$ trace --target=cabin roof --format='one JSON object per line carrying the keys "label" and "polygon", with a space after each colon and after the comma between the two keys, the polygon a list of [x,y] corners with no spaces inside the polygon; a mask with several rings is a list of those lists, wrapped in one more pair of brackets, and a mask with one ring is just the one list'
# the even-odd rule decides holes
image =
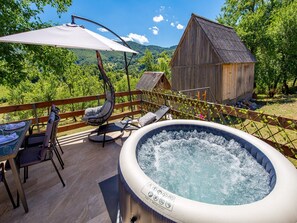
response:
{"label": "cabin roof", "polygon": [[[256,61],[255,57],[252,54],[246,47],[237,34],[233,28],[218,23],[197,15],[196,14],[192,14],[189,24],[190,23],[195,20],[202,29],[212,45],[215,51],[220,59],[221,63],[255,63]],[[181,50],[181,47],[177,47],[176,51]],[[188,29],[186,29],[184,35],[187,35]],[[198,39],[195,41],[199,41]],[[173,57],[174,58],[175,54]]]}
{"label": "cabin roof", "polygon": [[146,90],[150,90],[154,89],[157,84],[161,78],[164,74],[164,72],[158,72],[146,71],[148,72],[144,72],[136,86],[136,89]]}
{"label": "cabin roof", "polygon": [[224,63],[233,63],[252,62],[256,62],[256,59],[246,47],[232,27],[225,26],[194,14],[192,14],[207,36],[220,57]]}

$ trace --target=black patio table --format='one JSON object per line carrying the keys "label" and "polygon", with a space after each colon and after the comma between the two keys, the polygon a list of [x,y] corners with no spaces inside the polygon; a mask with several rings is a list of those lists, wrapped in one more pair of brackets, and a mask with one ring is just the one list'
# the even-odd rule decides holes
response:
{"label": "black patio table", "polygon": [[22,127],[13,130],[5,130],[5,124],[0,124],[0,128],[4,134],[9,134],[15,132],[18,136],[19,137],[15,140],[5,144],[0,144],[0,162],[4,161],[8,161],[10,165],[14,179],[15,184],[23,206],[26,213],[29,211],[24,191],[20,178],[19,171],[17,167],[16,166],[14,158],[17,156],[19,149],[21,146],[27,132],[31,124],[31,123],[30,119],[29,121],[24,121],[25,125]]}

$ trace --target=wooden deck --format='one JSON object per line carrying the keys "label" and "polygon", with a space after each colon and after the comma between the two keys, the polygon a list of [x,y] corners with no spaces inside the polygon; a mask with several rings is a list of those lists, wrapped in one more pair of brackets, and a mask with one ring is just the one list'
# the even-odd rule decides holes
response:
{"label": "wooden deck", "polygon": [[[59,139],[64,151],[62,157],[65,163],[65,168],[63,171],[57,161],[56,163],[66,184],[64,189],[50,161],[33,166],[29,168],[29,177],[26,183],[23,184],[29,208],[29,213],[25,213],[23,206],[13,209],[8,196],[5,190],[3,183],[0,183],[0,222],[17,222],[27,223],[38,222],[53,222],[57,223],[62,222],[76,223],[85,222],[93,222],[106,223],[111,222],[109,217],[101,191],[98,183],[116,174],[119,154],[123,143],[127,137],[128,133],[114,142],[106,143],[104,149],[101,143],[90,142],[87,137],[88,132],[83,132],[65,137]],[[8,182],[14,195],[16,192],[10,171],[8,171],[7,176]],[[21,179],[24,173],[21,169]]]}

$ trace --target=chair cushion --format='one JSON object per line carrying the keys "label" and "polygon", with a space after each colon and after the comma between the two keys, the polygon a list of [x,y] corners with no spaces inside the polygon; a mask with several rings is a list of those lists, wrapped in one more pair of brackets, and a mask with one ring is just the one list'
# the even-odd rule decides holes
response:
{"label": "chair cushion", "polygon": [[49,116],[49,118],[46,129],[45,133],[44,142],[43,140],[43,145],[45,148],[48,147],[49,141],[52,133],[53,125],[53,124],[55,120],[56,114],[53,112],[51,112]]}
{"label": "chair cushion", "polygon": [[111,92],[107,91],[106,94],[106,100],[111,101],[113,101]]}
{"label": "chair cushion", "polygon": [[19,152],[18,156],[18,160],[20,167],[26,166],[41,162],[42,161],[41,158],[42,147],[41,146],[38,146],[34,147],[29,147],[24,149],[20,151]]}
{"label": "chair cushion", "polygon": [[25,138],[26,144],[25,146],[37,146],[42,145],[44,140],[45,134],[46,133],[36,133],[32,135],[29,135]]}
{"label": "chair cushion", "polygon": [[99,115],[99,116],[103,116],[107,114],[110,110],[111,109],[111,105],[112,105],[110,101],[106,101],[102,107],[102,109]]}
{"label": "chair cushion", "polygon": [[96,106],[98,107],[87,108],[85,111],[85,116],[97,116],[95,115],[99,114],[100,110],[101,110],[102,106]]}
{"label": "chair cushion", "polygon": [[85,121],[88,121],[88,119],[93,119],[100,118],[106,115],[110,110],[112,105],[110,101],[105,101],[105,103],[101,106],[91,108],[87,108],[85,111],[85,114],[83,118],[81,118]]}
{"label": "chair cushion", "polygon": [[153,112],[149,112],[140,118],[139,119],[139,124],[142,126],[144,126],[154,122],[156,119],[156,114],[152,113]]}

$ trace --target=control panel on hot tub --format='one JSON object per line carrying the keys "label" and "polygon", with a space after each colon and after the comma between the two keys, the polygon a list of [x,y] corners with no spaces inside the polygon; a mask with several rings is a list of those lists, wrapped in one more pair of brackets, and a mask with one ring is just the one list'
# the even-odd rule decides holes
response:
{"label": "control panel on hot tub", "polygon": [[172,211],[174,205],[175,197],[174,195],[166,191],[162,188],[155,184],[151,182],[149,182],[143,187],[141,191],[144,195],[147,200],[148,200],[153,204],[159,207]]}

